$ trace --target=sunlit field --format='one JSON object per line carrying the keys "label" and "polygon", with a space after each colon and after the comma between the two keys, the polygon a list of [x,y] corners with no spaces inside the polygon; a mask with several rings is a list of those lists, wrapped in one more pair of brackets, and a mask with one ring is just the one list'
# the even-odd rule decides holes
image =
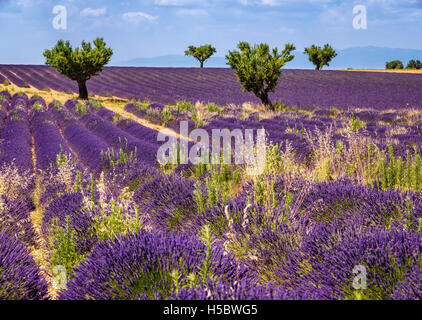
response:
{"label": "sunlit field", "polygon": [[[14,78],[3,82],[0,91],[0,160],[2,297],[24,299],[395,299],[420,299],[422,242],[421,153],[422,132],[421,90],[409,93],[408,87],[422,82],[422,75],[359,76],[365,88],[354,90],[355,73],[331,71],[322,75],[325,91],[315,91],[318,82],[308,82],[315,72],[286,70],[282,77],[295,80],[291,85],[294,92],[307,88],[295,101],[278,105],[276,110],[270,111],[254,99],[243,96],[234,77],[225,80],[231,88],[230,94],[215,95],[216,104],[203,86],[216,81],[219,71],[205,73],[199,78],[196,70],[185,70],[171,91],[162,91],[162,84],[174,75],[169,71],[146,69],[156,77],[147,90],[157,93],[152,102],[141,95],[127,97],[131,87],[106,93],[113,80],[101,82],[102,76],[88,85],[93,93],[88,101],[78,100],[73,86],[67,87],[63,76],[50,83],[33,74],[47,69],[34,67],[32,77],[17,67],[1,66],[0,70],[13,69]],[[198,140],[192,132],[201,128],[212,137],[212,130],[265,129],[265,156],[262,170],[254,171],[250,164],[222,163],[185,163],[181,146],[184,138],[190,151]],[[166,128],[171,130],[168,137],[178,138],[172,163],[160,164],[156,156],[163,143],[156,138]],[[366,290],[356,289],[354,278],[363,267],[368,280]],[[349,94],[327,95],[330,86],[339,86],[339,80]],[[274,96],[290,101],[282,80]],[[362,90],[374,90],[374,95],[355,103]],[[104,72],[124,79],[126,69]],[[394,86],[395,91],[381,96],[379,91]],[[141,78],[144,68],[129,70]],[[188,136],[181,132],[181,123],[187,124]],[[235,141],[231,141],[231,157],[235,157]],[[176,91],[179,100],[166,103]]]}
{"label": "sunlit field", "polygon": [[[50,307],[63,301],[84,304],[103,312],[134,309],[135,315],[151,314],[151,319],[272,319],[287,312],[316,314],[341,303],[342,314],[360,312],[363,303],[348,304],[345,300],[422,300],[422,41],[422,1],[214,0],[86,1],[0,0],[1,49],[0,54],[0,295],[1,307],[18,307],[9,300],[44,300],[30,305],[50,308],[41,314],[51,313]],[[378,311],[388,311],[388,304],[383,302]],[[399,312],[410,310],[406,304]]]}

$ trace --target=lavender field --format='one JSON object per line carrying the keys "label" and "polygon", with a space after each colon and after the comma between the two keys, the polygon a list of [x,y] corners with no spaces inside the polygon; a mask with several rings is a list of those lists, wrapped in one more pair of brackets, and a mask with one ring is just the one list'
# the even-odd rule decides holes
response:
{"label": "lavender field", "polygon": [[[342,109],[355,108],[369,108],[377,110],[411,108],[422,108],[422,74],[395,74],[376,72],[323,71],[307,70],[285,70],[280,78],[276,91],[270,95],[273,101],[282,101],[286,106],[307,107],[334,107]],[[243,92],[233,70],[218,68],[207,69],[189,68],[151,68],[129,67],[105,67],[100,75],[88,81],[87,85],[90,92],[101,96],[108,95],[141,101],[146,100],[151,102],[168,104],[183,100],[193,103],[199,101],[205,103],[211,102],[221,105],[234,104],[239,105],[246,102],[260,103],[253,93]],[[0,83],[7,79],[18,86],[30,85],[40,90],[47,88],[62,92],[67,91],[78,93],[77,83],[60,74],[53,68],[46,66],[20,65],[0,65]]]}
{"label": "lavender field", "polygon": [[[75,98],[62,102],[43,96],[47,88],[57,91],[78,91],[74,84],[48,67],[0,65],[0,83],[6,79],[21,88],[5,86],[0,94],[0,299],[125,299],[341,299],[422,299],[422,75],[330,71],[284,70],[273,99],[285,103],[279,111],[266,111],[251,94],[242,92],[233,72],[228,69],[170,69],[106,67],[101,75],[88,82],[89,91],[100,96],[97,100],[79,101]],[[199,129],[212,135],[212,130],[266,130],[266,149],[262,172],[251,175],[248,164],[222,163],[183,163],[180,145],[175,146],[177,161],[163,165],[156,160],[161,145],[156,128],[174,130],[173,135],[179,137],[181,123],[187,123],[190,134]],[[106,107],[107,95],[126,99],[123,107]],[[25,84],[35,87],[39,92],[32,96],[25,93]],[[198,141],[189,138],[189,149]]]}

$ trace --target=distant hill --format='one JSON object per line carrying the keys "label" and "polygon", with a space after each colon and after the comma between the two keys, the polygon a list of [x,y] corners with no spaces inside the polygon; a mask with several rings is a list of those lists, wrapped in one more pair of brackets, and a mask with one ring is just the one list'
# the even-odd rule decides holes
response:
{"label": "distant hill", "polygon": [[[338,56],[334,59],[330,65],[329,69],[344,69],[348,68],[363,69],[385,69],[385,61],[397,60],[401,60],[405,66],[410,59],[418,59],[422,61],[422,50],[394,48],[387,48],[368,46],[366,47],[354,47],[348,48],[338,51]],[[192,57],[188,57],[183,55],[167,55],[165,56],[146,58],[138,58],[118,63],[112,64],[118,66],[133,66],[156,67],[199,67],[199,63]],[[312,69],[313,65],[308,60],[307,56],[300,51],[295,51],[295,59],[286,65],[287,68],[306,69]],[[212,57],[205,63],[205,67],[227,67],[225,57]]]}
{"label": "distant hill", "polygon": [[347,68],[378,69],[385,69],[385,61],[397,60],[401,60],[406,67],[409,60],[414,59],[418,59],[422,61],[422,50],[394,48],[385,48],[369,46],[370,47],[354,47],[341,50],[330,66],[330,68]]}
{"label": "distant hill", "polygon": [[[114,64],[121,66],[131,66],[154,67],[199,67],[199,63],[195,58],[187,56],[181,55],[167,55],[165,56],[154,57],[148,58],[138,58],[134,59],[124,62]],[[205,67],[227,67],[225,57],[212,57],[205,62]]]}

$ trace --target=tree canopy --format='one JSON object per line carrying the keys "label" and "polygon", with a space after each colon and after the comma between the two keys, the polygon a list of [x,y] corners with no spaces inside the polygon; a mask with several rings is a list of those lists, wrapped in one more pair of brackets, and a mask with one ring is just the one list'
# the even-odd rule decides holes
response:
{"label": "tree canopy", "polygon": [[422,69],[422,62],[419,60],[413,60],[413,59],[409,61],[406,67],[406,69],[418,69],[416,70]]}
{"label": "tree canopy", "polygon": [[192,56],[197,59],[200,63],[200,67],[203,68],[204,64],[204,62],[208,59],[215,53],[216,53],[216,48],[212,47],[209,43],[208,45],[204,45],[197,47],[193,46],[189,46],[185,53],[186,56]]}
{"label": "tree canopy", "polygon": [[43,54],[46,59],[46,64],[52,66],[60,73],[72,80],[77,81],[79,88],[79,98],[84,99],[88,99],[88,92],[86,86],[86,81],[90,79],[91,77],[96,76],[101,72],[103,67],[108,63],[113,53],[112,48],[107,48],[103,38],[98,38],[93,41],[95,47],[93,48],[90,42],[82,41],[81,48],[75,48],[74,50],[68,41],[59,40],[55,46],[50,50],[45,50]]}
{"label": "tree canopy", "polygon": [[404,67],[403,63],[399,60],[392,60],[394,61],[386,62],[386,69],[403,69]]}
{"label": "tree canopy", "polygon": [[228,55],[226,55],[227,63],[231,68],[235,70],[237,78],[243,87],[243,91],[253,92],[269,109],[274,109],[273,105],[270,100],[268,94],[274,91],[277,85],[278,80],[281,74],[281,69],[287,62],[291,61],[294,57],[291,53],[297,48],[292,44],[287,44],[280,54],[277,48],[272,49],[272,52],[267,44],[261,43],[262,44],[252,46],[246,42],[240,42],[237,47],[240,50],[229,51]]}
{"label": "tree canopy", "polygon": [[316,70],[319,70],[323,68],[324,65],[329,66],[330,61],[337,56],[336,52],[329,44],[325,44],[323,48],[319,47],[320,46],[313,45],[310,47],[305,49],[304,54],[308,54],[309,60],[310,61],[316,66]]}

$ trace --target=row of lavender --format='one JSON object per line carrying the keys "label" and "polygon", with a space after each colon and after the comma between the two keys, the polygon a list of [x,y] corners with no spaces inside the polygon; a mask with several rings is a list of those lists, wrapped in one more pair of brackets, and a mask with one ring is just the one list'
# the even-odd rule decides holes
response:
{"label": "row of lavender", "polygon": [[[421,94],[419,89],[422,83],[422,75],[414,74],[393,74],[377,72],[318,71],[312,70],[284,70],[277,89],[271,96],[273,101],[280,101],[289,106],[324,107],[334,107],[342,109],[355,108],[374,108],[380,110],[386,109],[421,108]],[[185,100],[193,103],[200,101],[205,103],[210,102],[226,105],[232,103],[239,105],[246,102],[260,103],[258,99],[251,93],[243,93],[234,73],[231,69],[163,68],[105,67],[101,75],[88,81],[88,89],[95,94],[115,96],[129,99],[144,100],[161,103],[173,103],[179,100]],[[50,88],[59,91],[68,91],[77,92],[77,85],[48,66],[36,66],[0,65],[0,74],[19,86],[29,84],[41,90]]]}
{"label": "row of lavender", "polygon": [[196,114],[197,110],[191,111],[197,107],[188,105],[189,111],[183,111],[159,104],[153,104],[149,105],[136,103],[130,103],[123,107],[126,111],[150,122],[168,127],[180,134],[180,125],[182,121],[186,121],[190,130],[197,128],[206,129],[210,136],[212,129],[225,129],[234,130],[239,129],[243,132],[247,129],[265,129],[267,141],[281,145],[283,150],[289,143],[298,158],[305,161],[313,156],[312,147],[313,141],[308,141],[311,136],[317,140],[321,134],[328,134],[330,142],[334,147],[340,145],[349,148],[350,142],[348,138],[351,131],[363,139],[371,140],[372,144],[380,150],[388,150],[389,145],[394,143],[395,155],[403,159],[407,158],[407,152],[414,153],[416,148],[419,152],[422,141],[422,119],[420,114],[410,109],[385,113],[373,110],[351,111],[340,111],[336,109],[319,109],[315,110],[299,109],[288,112],[268,112],[264,117],[263,113],[255,112],[244,115],[242,109],[237,107],[217,108],[215,112],[208,112],[207,116],[198,121]]}
{"label": "row of lavender", "polygon": [[[163,298],[186,299],[337,299],[360,298],[393,299],[420,299],[422,294],[420,259],[422,251],[421,224],[422,207],[420,194],[395,190],[382,191],[355,185],[350,181],[313,184],[300,179],[291,181],[282,176],[263,177],[257,181],[246,181],[241,192],[228,200],[208,193],[207,184],[197,185],[195,181],[161,173],[145,159],[121,162],[109,167],[95,181],[88,173],[102,169],[101,154],[110,144],[119,149],[122,140],[127,140],[133,151],[142,143],[157,144],[151,130],[123,119],[113,126],[114,113],[102,108],[94,109],[83,115],[79,112],[75,101],[69,101],[63,106],[51,104],[47,110],[32,111],[27,105],[31,121],[44,119],[44,125],[52,124],[51,130],[62,133],[65,141],[56,140],[54,153],[60,149],[73,151],[79,160],[75,166],[72,160],[53,161],[50,174],[44,176],[42,201],[44,209],[43,236],[49,245],[51,266],[65,265],[70,280],[58,296],[63,299],[146,299]],[[60,237],[51,237],[51,230],[58,236],[64,231],[75,244],[75,253],[69,258],[60,254]],[[367,269],[367,290],[356,290],[353,286],[354,269],[357,265]],[[44,281],[40,280],[24,288],[32,288],[31,295],[17,297],[26,298],[45,297]],[[34,133],[34,145],[44,146],[40,139],[48,140],[47,136]],[[8,280],[20,290],[22,279]],[[89,168],[85,174],[80,171],[81,164]],[[79,138],[86,142],[87,146],[77,142]],[[270,194],[261,191],[272,188]],[[10,257],[6,251],[1,257]]]}
{"label": "row of lavender", "polygon": [[[88,210],[84,198],[92,196],[80,192],[62,196],[52,202],[44,218],[60,216],[63,224],[67,215],[71,218],[70,225],[76,232],[80,253],[88,257],[73,270],[73,278],[59,297],[66,299],[211,299],[350,299],[361,298],[384,299],[420,299],[422,294],[420,260],[422,249],[420,219],[422,211],[420,194],[394,191],[380,191],[352,185],[346,181],[308,186],[302,181],[296,181],[292,190],[293,198],[287,202],[283,189],[286,182],[279,178],[274,181],[276,196],[271,203],[254,197],[253,184],[237,197],[227,202],[220,201],[202,211],[196,202],[193,182],[176,176],[168,176],[143,164],[130,165],[120,164],[104,177],[105,195],[95,189],[93,200],[97,204]],[[142,212],[138,227],[132,226],[124,237],[106,237],[98,231],[97,218],[101,200],[116,194],[122,199],[123,190],[128,187],[135,191],[125,210],[135,218],[137,212]],[[353,286],[354,268],[362,265],[367,271],[367,291],[355,290]],[[208,245],[201,242],[204,237]],[[303,189],[307,190],[304,200]]]}
{"label": "row of lavender", "polygon": [[32,136],[30,130],[30,123],[27,111],[29,101],[26,95],[16,95],[12,96],[7,92],[1,92],[1,114],[2,119],[0,127],[0,275],[1,299],[43,299],[47,297],[47,283],[44,279],[38,266],[31,255],[30,248],[37,246],[35,230],[30,219],[30,214],[34,207],[30,194],[34,188],[33,165],[31,150],[31,144]]}
{"label": "row of lavender", "polygon": [[[270,200],[254,199],[253,185],[246,185],[243,193],[228,202],[218,202],[201,212],[195,199],[193,182],[173,175],[167,176],[144,164],[120,163],[104,176],[105,191],[95,190],[92,201],[97,204],[87,210],[84,198],[92,196],[80,192],[62,196],[52,202],[45,216],[46,221],[59,216],[63,224],[70,217],[70,224],[77,234],[78,249],[82,255],[92,252],[75,270],[67,289],[59,296],[64,299],[161,299],[165,298],[202,299],[206,298],[229,299],[341,299],[356,298],[399,299],[419,299],[422,293],[419,262],[422,246],[420,229],[421,199],[420,194],[395,191],[379,191],[356,186],[347,181],[307,186],[305,181],[295,181],[291,200],[287,201],[284,190],[286,182],[279,178],[274,181],[275,197]],[[101,200],[120,195],[129,186],[134,192],[126,207],[132,216],[141,211],[140,228],[137,232],[105,241],[104,236],[93,231]],[[359,264],[368,269],[368,290],[360,291],[353,288],[353,270]],[[204,226],[208,226],[209,248],[197,239],[204,233]],[[236,259],[222,252],[223,248],[236,255]],[[206,260],[209,275],[202,273]],[[153,235],[145,230],[153,230],[159,234]],[[302,193],[306,188],[306,198]]]}

